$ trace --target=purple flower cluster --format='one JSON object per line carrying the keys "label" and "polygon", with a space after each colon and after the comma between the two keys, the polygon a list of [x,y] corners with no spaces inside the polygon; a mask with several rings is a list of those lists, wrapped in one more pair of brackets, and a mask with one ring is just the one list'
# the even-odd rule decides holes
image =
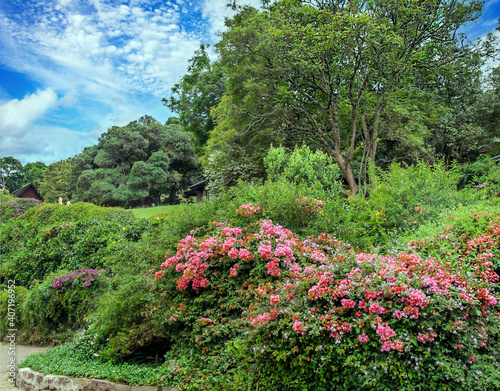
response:
{"label": "purple flower cluster", "polygon": [[4,221],[3,222],[12,218],[23,215],[27,210],[36,206],[42,203],[38,200],[30,198],[15,198],[8,195],[2,195],[0,202],[0,215]]}
{"label": "purple flower cluster", "polygon": [[80,266],[80,269],[74,271],[69,274],[64,275],[54,278],[52,285],[53,289],[60,292],[64,292],[65,288],[69,286],[73,286],[77,285],[84,288],[92,286],[92,283],[96,281],[99,276],[105,273],[107,269],[100,270],[88,269]]}

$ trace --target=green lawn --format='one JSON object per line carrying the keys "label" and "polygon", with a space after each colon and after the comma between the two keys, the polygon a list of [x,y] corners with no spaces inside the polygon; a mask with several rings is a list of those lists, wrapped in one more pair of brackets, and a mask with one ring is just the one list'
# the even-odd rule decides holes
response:
{"label": "green lawn", "polygon": [[180,205],[164,205],[160,206],[147,208],[137,208],[131,210],[137,218],[149,218],[160,213],[171,212],[172,212],[180,208]]}

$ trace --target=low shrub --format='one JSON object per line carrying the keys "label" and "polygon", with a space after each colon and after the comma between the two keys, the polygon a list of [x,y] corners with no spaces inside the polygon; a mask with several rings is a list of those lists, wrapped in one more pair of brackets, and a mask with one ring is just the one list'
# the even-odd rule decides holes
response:
{"label": "low shrub", "polygon": [[28,286],[36,280],[41,281],[49,274],[56,272],[61,269],[73,270],[83,266],[90,268],[97,269],[105,267],[105,260],[108,253],[108,243],[112,241],[123,242],[126,228],[115,222],[94,218],[90,218],[74,222],[67,222],[45,226],[30,224],[15,225],[8,228],[8,232],[2,233],[2,237],[10,236],[10,240],[3,244],[1,258],[2,262],[1,269],[3,278],[15,278],[18,284]]}
{"label": "low shrub", "polygon": [[16,338],[24,339],[24,335],[20,330],[24,328],[22,318],[23,320],[23,312],[22,307],[29,292],[25,287],[16,285],[15,280],[6,280],[4,284],[0,285],[0,312],[2,316],[0,320],[0,335],[2,340],[10,334],[7,330],[11,329],[15,329],[20,331],[19,334],[16,330]]}
{"label": "low shrub", "polygon": [[457,191],[457,185],[459,177],[457,170],[453,168],[448,170],[440,163],[432,166],[422,163],[407,167],[393,163],[386,172],[378,171],[367,199],[358,196],[350,198],[347,220],[355,223],[354,230],[355,237],[342,238],[362,247],[376,246],[381,245],[389,249],[396,243],[392,242],[400,235],[413,233],[422,224],[437,221],[444,210],[451,210],[461,205],[472,205],[482,197],[476,192],[467,190]]}
{"label": "low shrub", "polygon": [[291,183],[298,184],[303,183],[309,186],[318,185],[327,192],[338,193],[340,190],[340,168],[334,161],[333,157],[326,154],[320,150],[313,152],[305,145],[296,148],[289,153],[284,147],[270,148],[263,161],[269,181],[285,181]]}
{"label": "low shrub", "polygon": [[40,205],[41,202],[35,199],[29,198],[18,198],[10,195],[7,189],[0,189],[0,225],[4,224],[11,219],[22,215],[28,210],[36,206]]}
{"label": "low shrub", "polygon": [[31,343],[59,343],[71,340],[75,331],[83,327],[86,315],[94,311],[97,298],[102,295],[108,286],[106,274],[107,270],[95,270],[82,268],[71,272],[67,271],[61,271],[47,276],[43,282],[37,283],[31,288],[22,305],[21,331],[28,331],[31,335],[27,341]]}
{"label": "low shrub", "polygon": [[49,274],[62,269],[76,270],[81,266],[94,269],[106,268],[106,259],[113,253],[108,246],[112,244],[139,241],[144,233],[151,231],[156,223],[147,220],[137,219],[129,212],[116,208],[105,208],[83,203],[71,205],[45,204],[29,210],[26,214],[3,225],[0,234],[0,280],[7,278],[15,278],[18,284],[28,286],[36,280],[41,281]]}
{"label": "low shrub", "polygon": [[109,208],[97,206],[93,204],[80,202],[75,204],[67,205],[45,203],[36,208],[31,210],[23,216],[22,221],[35,222],[44,226],[54,224],[68,222],[73,222],[89,218],[94,218],[101,219],[106,221],[119,223],[124,225],[133,223],[136,219],[131,211],[127,211],[121,208]]}
{"label": "low shrub", "polygon": [[481,155],[474,163],[462,165],[458,169],[459,174],[461,175],[460,184],[461,187],[465,186],[469,186],[481,191],[484,197],[498,197],[500,194],[500,166],[487,155]]}

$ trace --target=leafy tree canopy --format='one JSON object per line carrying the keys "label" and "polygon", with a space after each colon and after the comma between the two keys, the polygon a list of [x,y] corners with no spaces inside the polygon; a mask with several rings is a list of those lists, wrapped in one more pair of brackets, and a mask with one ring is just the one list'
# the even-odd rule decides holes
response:
{"label": "leafy tree canopy", "polygon": [[12,192],[16,190],[26,184],[26,177],[21,162],[11,156],[7,156],[0,159],[0,185],[2,189],[6,189]]}
{"label": "leafy tree canopy", "polygon": [[[438,107],[429,109],[428,103],[435,99],[428,86],[438,86],[442,79],[463,70],[474,71],[481,63],[480,59],[491,53],[491,36],[479,46],[465,45],[458,29],[478,17],[483,6],[480,1],[436,1],[402,2],[392,0],[360,1],[316,1],[284,0],[270,4],[263,12],[246,6],[227,23],[228,29],[217,46],[227,85],[224,97],[213,112],[218,122],[212,136],[241,146],[241,140],[252,141],[262,134],[266,140],[283,136],[288,143],[313,144],[335,158],[352,193],[357,193],[366,176],[368,164],[377,163],[377,149],[380,139],[392,132],[402,134],[412,149],[425,153],[425,141],[441,113]],[[207,155],[215,154],[225,142],[209,141]],[[470,69],[464,64],[464,59],[474,59]],[[397,103],[401,99],[405,102],[404,106]]]}
{"label": "leafy tree canopy", "polygon": [[218,104],[225,90],[225,78],[223,70],[218,64],[211,61],[208,53],[209,45],[202,44],[195,54],[190,60],[187,72],[181,79],[172,89],[174,96],[162,100],[164,104],[174,112],[178,114],[180,122],[185,129],[194,135],[196,144],[198,151],[202,151],[210,134],[214,127],[213,119],[210,113],[211,108]]}
{"label": "leafy tree canopy", "polygon": [[101,204],[127,206],[155,202],[159,203],[161,196],[165,195],[171,200],[179,189],[187,186],[196,174],[196,157],[194,153],[194,146],[190,136],[177,124],[163,125],[151,117],[146,116],[123,127],[114,126],[101,136],[97,145],[87,149],[74,158],[73,173],[76,178],[76,199]]}
{"label": "leafy tree canopy", "polygon": [[178,124],[172,123],[163,125],[151,117],[145,116],[122,127],[114,126],[101,135],[97,145],[86,148],[78,155],[67,160],[51,164],[44,173],[44,179],[41,184],[41,192],[48,201],[55,202],[61,197],[65,200],[91,202],[100,205],[121,206],[125,207],[153,203],[160,203],[162,196],[168,200],[172,200],[178,191],[198,179],[197,163],[191,136]]}

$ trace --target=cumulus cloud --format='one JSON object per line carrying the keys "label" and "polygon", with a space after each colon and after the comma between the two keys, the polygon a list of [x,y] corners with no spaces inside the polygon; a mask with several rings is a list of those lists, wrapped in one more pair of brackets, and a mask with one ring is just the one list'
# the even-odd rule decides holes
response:
{"label": "cumulus cloud", "polygon": [[57,94],[50,88],[37,92],[27,96],[23,100],[13,99],[0,107],[0,137],[7,136],[24,136],[32,123],[44,115],[47,110],[57,107],[59,100]]}
{"label": "cumulus cloud", "polygon": [[22,136],[15,137],[11,136],[1,137],[1,151],[3,156],[14,156],[20,160],[22,164],[37,161],[42,161],[48,164],[78,154],[86,147],[94,144],[95,140],[87,135],[73,130],[58,126],[34,125]]}
{"label": "cumulus cloud", "polygon": [[10,67],[22,70],[37,77],[57,90],[77,90],[81,93],[95,94],[97,99],[108,100],[108,91],[135,92],[153,94],[160,97],[164,96],[185,71],[188,60],[201,42],[205,34],[200,31],[188,31],[182,23],[180,6],[172,2],[132,1],[123,3],[95,0],[26,3],[33,20],[28,22],[23,14],[0,15],[4,35],[12,39],[12,46],[25,49],[13,55],[3,57]]}
{"label": "cumulus cloud", "polygon": [[[41,90],[22,99],[12,99],[7,92],[0,90],[0,99],[7,103],[0,107],[0,134],[3,154],[8,150],[10,154],[29,153],[30,158],[48,156],[42,160],[67,158],[80,150],[66,150],[69,146],[56,140],[65,139],[68,144],[79,146],[93,145],[98,135],[113,125],[121,126],[145,113],[159,119],[168,117],[169,112],[161,103],[161,98],[169,96],[172,87],[186,71],[189,60],[201,43],[213,43],[217,38],[215,34],[224,28],[224,18],[233,15],[226,7],[226,0],[167,0],[162,2],[155,0],[48,0],[28,2],[20,1],[11,6],[9,2],[0,2],[0,64],[3,68],[27,75]],[[51,126],[63,117],[65,122],[53,127],[42,138],[40,126]],[[260,0],[244,0],[243,3],[258,6]],[[65,109],[78,116],[73,121],[68,114],[62,115]],[[76,143],[67,140],[75,136]],[[57,139],[51,134],[60,134]]]}

